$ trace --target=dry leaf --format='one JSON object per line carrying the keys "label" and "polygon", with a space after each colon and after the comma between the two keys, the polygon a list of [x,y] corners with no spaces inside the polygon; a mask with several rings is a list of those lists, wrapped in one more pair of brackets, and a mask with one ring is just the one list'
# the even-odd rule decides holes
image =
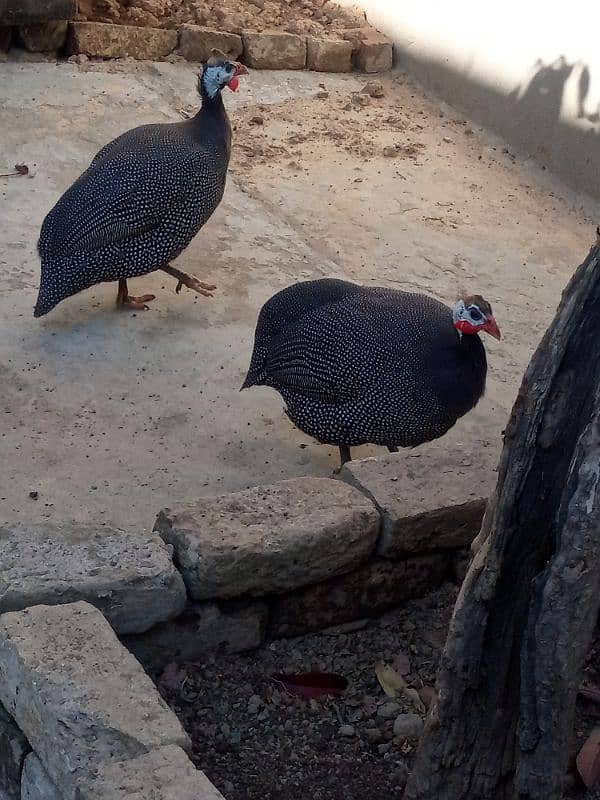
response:
{"label": "dry leaf", "polygon": [[437,694],[434,688],[430,686],[424,685],[419,691],[419,695],[423,703],[428,710],[437,699]]}
{"label": "dry leaf", "polygon": [[426,713],[426,708],[421,699],[417,690],[416,689],[408,687],[404,689],[404,694],[411,702],[419,713]]}
{"label": "dry leaf", "polygon": [[184,681],[187,677],[187,670],[174,662],[169,662],[164,668],[159,680],[159,682],[167,688],[172,690],[176,690],[180,689]]}
{"label": "dry leaf", "polygon": [[406,688],[406,683],[400,674],[390,666],[378,661],[375,667],[375,671],[379,682],[383,690],[388,697],[394,698],[403,693]]}
{"label": "dry leaf", "polygon": [[595,728],[590,735],[580,750],[577,756],[576,761],[578,771],[586,787],[590,789],[600,784],[600,728]]}
{"label": "dry leaf", "polygon": [[416,689],[407,686],[406,682],[402,676],[392,667],[381,662],[378,662],[375,667],[375,671],[380,684],[386,695],[391,698],[397,698],[400,694],[408,699],[419,713],[426,713],[426,709]]}
{"label": "dry leaf", "polygon": [[308,699],[324,696],[340,696],[348,686],[348,681],[342,676],[335,674],[316,671],[296,674],[276,674],[270,676],[270,680],[277,686],[290,694]]}

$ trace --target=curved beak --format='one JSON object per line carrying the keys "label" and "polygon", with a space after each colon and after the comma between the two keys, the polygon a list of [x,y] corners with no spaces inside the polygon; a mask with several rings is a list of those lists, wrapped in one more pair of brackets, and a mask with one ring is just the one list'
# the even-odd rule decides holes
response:
{"label": "curved beak", "polygon": [[486,319],[485,323],[481,329],[485,331],[489,334],[494,338],[500,341],[501,337],[501,333],[499,328],[493,316],[491,316]]}

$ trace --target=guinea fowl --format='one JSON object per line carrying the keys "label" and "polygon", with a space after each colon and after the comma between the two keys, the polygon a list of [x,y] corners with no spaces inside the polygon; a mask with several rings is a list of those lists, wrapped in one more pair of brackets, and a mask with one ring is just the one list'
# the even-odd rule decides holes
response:
{"label": "guinea fowl", "polygon": [[242,389],[255,385],[274,387],[285,400],[287,416],[303,431],[323,443],[339,445],[342,465],[351,458],[350,447],[368,443],[383,445],[393,452],[399,447],[413,447],[442,436],[475,405],[484,393],[487,369],[486,352],[477,332],[484,331],[500,340],[500,333],[489,304],[479,294],[459,299],[453,309],[426,295],[375,287],[365,287],[339,280],[325,279],[298,283],[277,293],[263,305],[258,321],[251,364]]}
{"label": "guinea fowl", "polygon": [[235,91],[238,86],[238,77],[248,72],[244,66],[218,55],[207,62],[198,81],[198,89],[202,99],[201,109],[192,119],[175,123],[145,125],[126,132],[100,150],[89,167],[65,193],[44,220],[38,245],[41,262],[41,282],[34,314],[37,318],[47,313],[62,300],[100,282],[119,281],[117,305],[142,310],[154,296],[130,297],[126,279],[161,269],[177,279],[177,293],[183,285],[207,297],[215,287],[172,267],[169,263],[182,252],[219,205],[224,192],[231,147],[231,128],[220,92],[226,86]]}

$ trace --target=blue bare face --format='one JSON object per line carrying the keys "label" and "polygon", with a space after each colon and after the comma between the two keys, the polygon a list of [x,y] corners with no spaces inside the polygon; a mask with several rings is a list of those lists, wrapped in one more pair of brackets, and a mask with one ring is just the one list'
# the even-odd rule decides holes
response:
{"label": "blue bare face", "polygon": [[247,72],[246,68],[238,63],[222,59],[217,61],[209,61],[205,67],[202,76],[202,80],[206,93],[210,98],[214,98],[225,86],[229,87],[232,91],[236,91],[238,87],[238,76]]}

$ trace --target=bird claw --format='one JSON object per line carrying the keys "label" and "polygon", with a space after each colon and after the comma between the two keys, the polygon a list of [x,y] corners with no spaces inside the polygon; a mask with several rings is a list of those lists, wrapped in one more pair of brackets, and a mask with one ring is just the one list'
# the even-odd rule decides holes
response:
{"label": "bird claw", "polygon": [[[184,284],[192,290],[206,297],[213,297],[212,292],[217,288],[216,285],[205,283],[193,276],[189,276],[188,281]],[[183,281],[179,280],[175,290],[179,294],[183,285],[184,285]]]}
{"label": "bird claw", "polygon": [[155,295],[147,294],[149,295],[135,296],[130,296],[119,302],[119,307],[130,310],[149,310],[147,303],[155,299]]}
{"label": "bird claw", "polygon": [[217,288],[216,285],[208,284],[203,282],[196,278],[192,278],[191,284],[190,288],[202,295],[208,297],[213,297],[212,292]]}

